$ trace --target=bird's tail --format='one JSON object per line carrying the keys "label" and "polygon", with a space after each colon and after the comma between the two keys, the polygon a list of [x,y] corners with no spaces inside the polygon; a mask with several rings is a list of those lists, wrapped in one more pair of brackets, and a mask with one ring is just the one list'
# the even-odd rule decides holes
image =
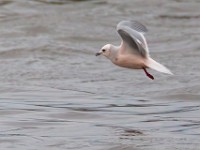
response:
{"label": "bird's tail", "polygon": [[164,73],[172,75],[174,74],[167,68],[161,64],[157,62],[151,58],[148,58],[147,63],[146,65],[148,65],[146,66],[154,70]]}

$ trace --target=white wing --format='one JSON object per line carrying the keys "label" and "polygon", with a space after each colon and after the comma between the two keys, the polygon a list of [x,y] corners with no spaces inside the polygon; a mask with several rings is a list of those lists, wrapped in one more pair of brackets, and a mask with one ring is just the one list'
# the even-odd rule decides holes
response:
{"label": "white wing", "polygon": [[148,31],[146,27],[140,23],[136,21],[121,21],[117,26],[117,30],[123,41],[122,44],[123,47],[127,47],[128,46],[130,48],[122,48],[122,53],[132,53],[137,54],[143,57],[147,57],[149,54],[148,48],[146,40],[144,36],[144,32],[145,33]]}

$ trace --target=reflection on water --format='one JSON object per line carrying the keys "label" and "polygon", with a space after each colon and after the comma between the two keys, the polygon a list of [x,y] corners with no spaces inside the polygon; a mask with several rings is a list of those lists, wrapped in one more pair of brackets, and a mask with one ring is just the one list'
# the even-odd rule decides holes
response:
{"label": "reflection on water", "polygon": [[[33,149],[56,149],[109,150],[154,150],[183,149],[198,150],[200,146],[199,140],[200,130],[200,123],[199,119],[200,109],[199,58],[199,39],[200,27],[198,1],[178,1],[168,0],[164,2],[157,0],[153,1],[129,0],[122,1],[118,0],[114,1],[108,0],[103,1],[93,0],[78,1],[68,0],[14,0],[12,1],[0,1],[0,86],[0,145],[1,149],[18,149],[22,150]],[[154,82],[146,78],[142,71],[136,70],[128,70],[116,67],[102,57],[96,58],[94,55],[104,43],[120,44],[120,40],[115,30],[116,25],[120,20],[129,18],[138,20],[148,26],[150,32],[146,35],[150,46],[151,56],[171,69],[175,73],[173,77],[150,71],[157,78]]]}

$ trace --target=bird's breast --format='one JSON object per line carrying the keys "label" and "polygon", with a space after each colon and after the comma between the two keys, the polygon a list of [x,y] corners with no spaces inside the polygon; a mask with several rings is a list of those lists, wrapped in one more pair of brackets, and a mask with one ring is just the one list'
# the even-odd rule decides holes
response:
{"label": "bird's breast", "polygon": [[121,55],[117,57],[112,61],[112,62],[117,65],[121,67],[129,68],[134,69],[143,69],[141,68],[146,67],[144,62],[145,62],[144,58],[138,56],[132,55]]}

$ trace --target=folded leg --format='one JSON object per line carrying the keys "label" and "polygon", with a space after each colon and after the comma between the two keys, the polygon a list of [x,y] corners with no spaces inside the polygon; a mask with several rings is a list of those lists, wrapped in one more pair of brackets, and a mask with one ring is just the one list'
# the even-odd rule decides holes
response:
{"label": "folded leg", "polygon": [[152,76],[151,74],[147,72],[146,68],[143,68],[143,69],[145,73],[150,79],[154,80],[153,74]]}

